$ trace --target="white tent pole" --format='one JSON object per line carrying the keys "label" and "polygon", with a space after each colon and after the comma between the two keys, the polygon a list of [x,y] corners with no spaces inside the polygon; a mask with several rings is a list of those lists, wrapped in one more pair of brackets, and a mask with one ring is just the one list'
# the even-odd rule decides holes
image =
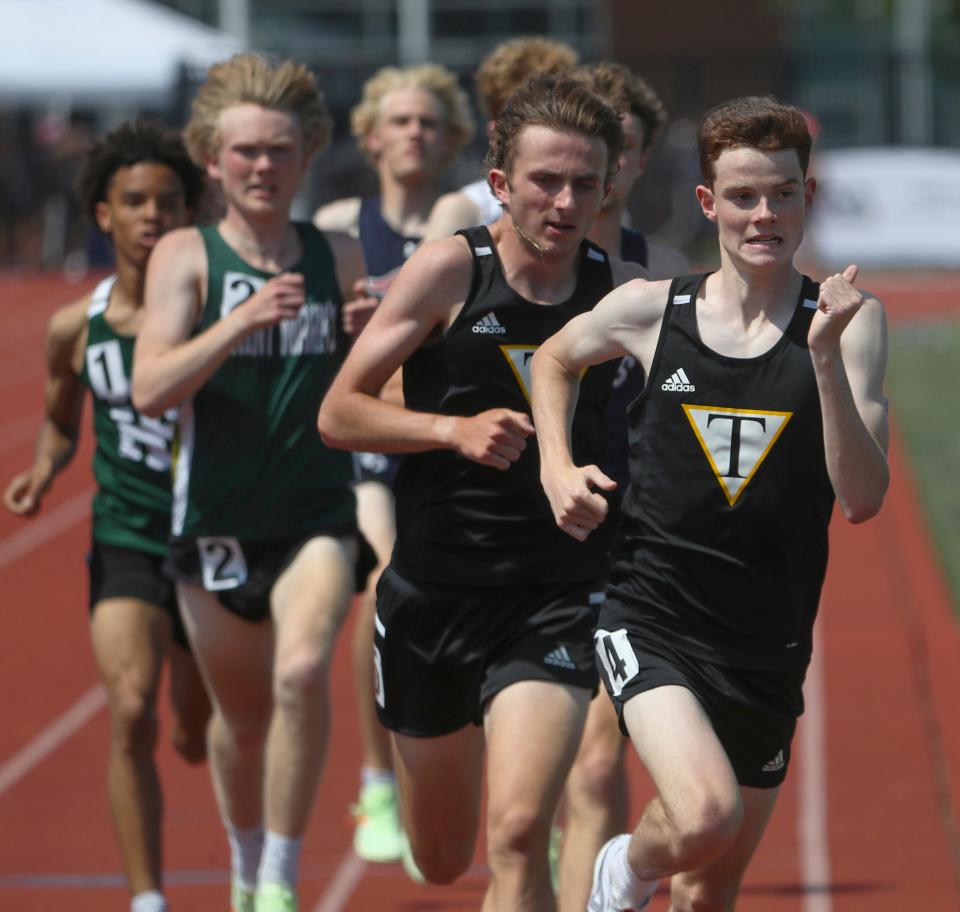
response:
{"label": "white tent pole", "polygon": [[398,56],[401,66],[408,66],[429,61],[431,51],[430,20],[430,0],[398,0]]}
{"label": "white tent pole", "polygon": [[930,0],[898,0],[895,24],[895,44],[899,51],[900,111],[901,139],[910,144],[924,145],[932,143],[932,78],[930,62],[930,44],[932,11]]}
{"label": "white tent pole", "polygon": [[245,47],[250,47],[250,25],[251,13],[250,0],[218,0],[218,21],[220,30],[236,38]]}

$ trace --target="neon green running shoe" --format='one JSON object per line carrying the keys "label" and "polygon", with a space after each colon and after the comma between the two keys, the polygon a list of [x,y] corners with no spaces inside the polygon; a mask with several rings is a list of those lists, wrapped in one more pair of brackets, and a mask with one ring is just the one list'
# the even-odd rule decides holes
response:
{"label": "neon green running shoe", "polygon": [[255,901],[254,912],[298,912],[299,907],[296,892],[290,885],[268,882],[258,884]]}
{"label": "neon green running shoe", "polygon": [[402,852],[401,859],[402,867],[412,882],[421,885],[426,884],[426,879],[415,860],[408,840],[405,834],[402,834]]}
{"label": "neon green running shoe", "polygon": [[361,859],[376,863],[388,863],[400,860],[403,852],[397,793],[395,783],[375,782],[362,786],[357,803],[350,808],[356,822],[354,837],[354,850]]}
{"label": "neon green running shoe", "polygon": [[563,829],[555,824],[551,829],[548,856],[552,887],[556,895],[559,889],[559,867],[562,848],[563,836]]}
{"label": "neon green running shoe", "polygon": [[244,886],[238,880],[233,880],[231,884],[231,908],[232,912],[256,912],[255,907],[255,895],[254,891]]}

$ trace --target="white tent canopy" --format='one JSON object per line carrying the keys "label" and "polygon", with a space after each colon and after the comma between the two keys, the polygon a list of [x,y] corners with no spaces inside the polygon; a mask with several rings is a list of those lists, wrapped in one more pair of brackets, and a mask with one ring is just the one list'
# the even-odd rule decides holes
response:
{"label": "white tent canopy", "polygon": [[0,0],[0,32],[3,50],[0,54],[0,104],[33,105],[165,105],[169,100],[182,64],[206,66],[242,49],[237,41],[184,15],[145,0]]}

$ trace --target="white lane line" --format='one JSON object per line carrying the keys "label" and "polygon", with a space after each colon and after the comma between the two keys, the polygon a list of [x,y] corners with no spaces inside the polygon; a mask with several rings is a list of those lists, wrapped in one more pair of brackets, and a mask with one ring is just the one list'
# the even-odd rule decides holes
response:
{"label": "white lane line", "polygon": [[89,515],[93,489],[90,488],[62,503],[55,508],[29,521],[29,525],[0,541],[0,571],[31,551],[59,535]]}
{"label": "white lane line", "polygon": [[351,848],[343,858],[338,866],[328,887],[311,912],[342,912],[364,874],[367,868],[367,862],[356,855]]}
{"label": "white lane line", "polygon": [[106,692],[102,685],[98,683],[92,687],[61,715],[48,725],[23,748],[0,765],[0,796],[26,775],[91,719],[106,703]]}
{"label": "white lane line", "polygon": [[804,889],[803,912],[832,912],[831,878],[828,821],[826,707],[826,691],[821,639],[818,624],[814,630],[813,656],[805,682],[805,711],[801,721],[799,744],[800,752],[797,823],[802,885]]}

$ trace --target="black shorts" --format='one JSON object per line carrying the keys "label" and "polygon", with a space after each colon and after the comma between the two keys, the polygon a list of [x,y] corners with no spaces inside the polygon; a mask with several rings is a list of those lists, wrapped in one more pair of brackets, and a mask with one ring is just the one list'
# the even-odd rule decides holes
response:
{"label": "black shorts", "polygon": [[221,605],[235,615],[252,623],[258,623],[270,617],[270,598],[273,585],[306,543],[318,536],[355,537],[358,543],[358,555],[355,567],[355,591],[361,592],[365,589],[367,577],[376,565],[376,557],[368,542],[356,529],[343,532],[321,532],[285,539],[261,542],[241,542],[232,537],[202,537],[176,538],[172,540],[164,569],[176,581],[200,586],[216,595]]}
{"label": "black shorts", "polygon": [[100,542],[94,540],[87,556],[89,575],[89,610],[91,617],[98,603],[110,598],[134,598],[160,608],[171,617],[173,640],[189,651],[189,644],[178,606],[174,582],[163,573],[164,557],[139,550]]}
{"label": "black shorts", "polygon": [[356,483],[372,481],[379,482],[392,490],[394,483],[402,458],[401,454],[389,454],[366,452],[352,453],[355,478]]}
{"label": "black shorts", "polygon": [[380,722],[390,730],[415,737],[434,737],[454,732],[471,723],[481,725],[485,705],[497,693],[513,683],[528,680],[546,681],[583,688],[595,693],[598,681],[590,640],[602,594],[602,584],[567,583],[516,587],[508,589],[419,585],[407,581],[388,566],[378,582],[374,655],[377,709]]}
{"label": "black shorts", "polygon": [[706,713],[730,761],[740,785],[755,788],[774,788],[784,781],[791,754],[791,745],[798,713],[790,708],[802,704],[802,680],[796,680],[785,692],[783,676],[764,670],[738,669],[710,664],[675,651],[662,639],[626,622],[616,602],[608,612],[609,602],[604,605],[595,639],[598,670],[616,709],[622,733],[627,734],[623,717],[624,705],[637,694],[665,685],[681,685],[693,693]]}

